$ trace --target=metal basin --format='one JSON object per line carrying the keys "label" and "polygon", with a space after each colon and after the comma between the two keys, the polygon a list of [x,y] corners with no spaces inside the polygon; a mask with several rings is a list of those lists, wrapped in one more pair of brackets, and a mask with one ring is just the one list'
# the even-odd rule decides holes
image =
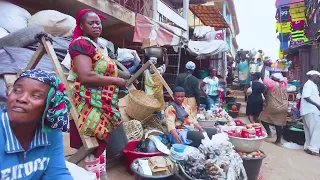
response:
{"label": "metal basin", "polygon": [[259,150],[262,144],[262,143],[267,136],[268,135],[264,132],[263,131],[263,136],[255,139],[242,138],[238,137],[229,136],[229,140],[234,146],[234,148],[236,151],[250,153]]}
{"label": "metal basin", "polygon": [[145,56],[147,59],[147,60],[151,57],[156,57],[158,60],[163,58],[163,51],[162,47],[148,47],[146,48],[145,49]]}

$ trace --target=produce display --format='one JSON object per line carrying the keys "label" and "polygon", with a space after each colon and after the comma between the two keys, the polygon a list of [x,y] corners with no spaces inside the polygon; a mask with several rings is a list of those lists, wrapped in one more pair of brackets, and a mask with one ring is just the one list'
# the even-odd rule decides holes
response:
{"label": "produce display", "polygon": [[263,135],[262,131],[262,127],[261,124],[257,123],[253,123],[255,124],[251,124],[245,125],[241,128],[239,128],[229,129],[225,131],[228,135],[233,137],[248,138],[252,139],[261,137]]}
{"label": "produce display", "polygon": [[249,153],[241,152],[236,152],[241,156],[239,157],[246,158],[261,158],[265,156],[261,151],[257,151]]}
{"label": "produce display", "polygon": [[197,115],[197,119],[201,121],[209,120],[210,121],[216,121],[229,122],[233,121],[233,118],[222,108],[217,106],[213,106],[210,110],[207,111],[203,109],[200,109],[200,113]]}
{"label": "produce display", "polygon": [[208,139],[204,139],[198,149],[195,150],[186,154],[185,160],[179,162],[179,163],[186,173],[189,176],[193,179],[205,180],[230,179],[246,179],[246,174],[243,167],[243,162],[239,154],[234,151],[232,144],[228,140],[228,136],[223,133],[212,136],[212,140]]}

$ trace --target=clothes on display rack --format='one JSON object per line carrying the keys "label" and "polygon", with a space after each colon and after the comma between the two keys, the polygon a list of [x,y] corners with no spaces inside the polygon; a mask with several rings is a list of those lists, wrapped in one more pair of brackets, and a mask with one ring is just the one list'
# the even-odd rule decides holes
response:
{"label": "clothes on display rack", "polygon": [[276,32],[281,33],[290,33],[291,31],[291,23],[289,22],[286,22],[282,23],[276,23]]}
{"label": "clothes on display rack", "polygon": [[292,21],[291,23],[292,31],[303,30],[304,30],[305,26],[305,21],[303,20],[299,20],[301,21]]}
{"label": "clothes on display rack", "polygon": [[282,8],[278,8],[276,14],[276,18],[278,22],[290,22],[291,20],[290,12],[289,11],[289,7],[280,7]]}

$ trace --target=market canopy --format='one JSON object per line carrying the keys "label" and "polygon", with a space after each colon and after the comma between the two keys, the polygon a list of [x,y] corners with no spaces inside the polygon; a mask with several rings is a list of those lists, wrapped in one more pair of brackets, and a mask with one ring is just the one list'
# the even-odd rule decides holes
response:
{"label": "market canopy", "polygon": [[213,27],[218,28],[229,28],[229,26],[227,22],[225,20],[223,16],[219,10],[217,6],[213,5],[190,5],[189,8],[194,15],[197,16],[204,25]]}

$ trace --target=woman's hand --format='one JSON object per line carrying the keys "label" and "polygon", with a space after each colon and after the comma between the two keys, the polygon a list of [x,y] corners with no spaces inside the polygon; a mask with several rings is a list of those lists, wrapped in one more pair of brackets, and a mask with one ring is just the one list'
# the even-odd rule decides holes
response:
{"label": "woman's hand", "polygon": [[115,82],[115,86],[116,85],[120,88],[122,88],[126,86],[126,80],[122,78],[117,78]]}

